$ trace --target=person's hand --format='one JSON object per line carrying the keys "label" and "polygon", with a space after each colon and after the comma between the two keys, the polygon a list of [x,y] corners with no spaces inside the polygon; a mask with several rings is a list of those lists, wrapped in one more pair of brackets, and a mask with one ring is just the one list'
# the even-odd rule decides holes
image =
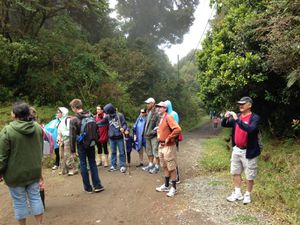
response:
{"label": "person's hand", "polygon": [[167,138],[165,140],[165,144],[167,144],[170,140],[171,139]]}
{"label": "person's hand", "polygon": [[125,133],[125,135],[129,135],[129,131],[127,130],[123,133]]}
{"label": "person's hand", "polygon": [[237,114],[234,112],[230,112],[230,113],[235,121],[236,119],[237,121],[238,117]]}
{"label": "person's hand", "polygon": [[138,140],[137,139],[137,136],[135,134],[134,136],[134,141]]}
{"label": "person's hand", "polygon": [[231,112],[230,111],[226,111],[225,116],[225,118],[229,118],[231,116]]}
{"label": "person's hand", "polygon": [[120,130],[123,134],[124,132],[124,128],[121,127]]}

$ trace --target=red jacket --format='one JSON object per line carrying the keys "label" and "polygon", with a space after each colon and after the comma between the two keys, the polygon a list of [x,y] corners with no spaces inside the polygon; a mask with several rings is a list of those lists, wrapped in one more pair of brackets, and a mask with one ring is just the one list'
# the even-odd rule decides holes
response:
{"label": "red jacket", "polygon": [[[99,141],[101,144],[109,142],[108,141],[108,126],[103,126],[98,128],[99,137]],[[96,122],[100,122],[104,117],[107,114],[103,113],[101,114],[97,114],[95,118]]]}

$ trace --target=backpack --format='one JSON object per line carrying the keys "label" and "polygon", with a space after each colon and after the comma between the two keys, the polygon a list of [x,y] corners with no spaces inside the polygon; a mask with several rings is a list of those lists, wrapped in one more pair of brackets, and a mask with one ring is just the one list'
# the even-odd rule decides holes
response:
{"label": "backpack", "polygon": [[80,132],[78,136],[77,134],[77,143],[79,143],[83,144],[85,148],[91,147],[95,146],[98,141],[99,138],[98,133],[98,127],[96,123],[95,118],[90,113],[90,115],[81,119],[81,123]]}
{"label": "backpack", "polygon": [[40,128],[42,128],[43,138],[43,154],[45,155],[49,155],[53,153],[54,147],[54,141],[51,134],[42,127]]}

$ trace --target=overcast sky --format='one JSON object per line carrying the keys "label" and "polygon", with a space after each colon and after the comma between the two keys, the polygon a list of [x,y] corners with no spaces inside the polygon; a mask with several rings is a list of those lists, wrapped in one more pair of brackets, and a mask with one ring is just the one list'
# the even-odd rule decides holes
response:
{"label": "overcast sky", "polygon": [[[200,0],[200,2],[195,12],[195,19],[193,24],[190,28],[189,32],[184,35],[184,39],[182,44],[174,45],[173,45],[169,48],[164,48],[165,52],[168,56],[172,64],[176,64],[177,62],[177,56],[179,53],[179,58],[183,58],[186,55],[193,49],[198,48],[198,49],[202,46],[199,43],[200,38],[205,28],[207,22],[212,12],[212,10],[209,5],[210,0]],[[117,2],[116,0],[110,0],[110,8],[114,8],[114,7]],[[210,26],[208,26],[206,30],[208,30]],[[206,35],[203,35],[202,41],[205,36]]]}

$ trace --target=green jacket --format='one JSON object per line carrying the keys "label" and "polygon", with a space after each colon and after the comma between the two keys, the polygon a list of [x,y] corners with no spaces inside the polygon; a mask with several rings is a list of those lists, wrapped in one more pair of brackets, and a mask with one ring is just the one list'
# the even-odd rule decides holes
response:
{"label": "green jacket", "polygon": [[30,121],[23,121],[17,120],[12,122],[8,125],[4,127],[0,134],[0,175],[2,175],[7,185],[11,187],[20,187],[28,185],[34,182],[39,181],[41,174],[42,158],[43,140],[43,136],[42,129],[36,122]]}

